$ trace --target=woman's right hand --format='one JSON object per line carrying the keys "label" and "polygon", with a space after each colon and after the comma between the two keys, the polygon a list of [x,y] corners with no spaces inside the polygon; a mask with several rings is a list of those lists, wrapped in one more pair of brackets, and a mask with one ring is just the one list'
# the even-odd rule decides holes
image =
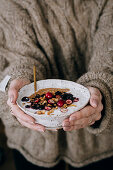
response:
{"label": "woman's right hand", "polygon": [[21,110],[16,103],[16,102],[18,95],[18,91],[24,86],[30,83],[31,82],[27,79],[16,79],[12,81],[9,88],[8,95],[8,99],[7,104],[10,106],[11,110],[11,114],[15,116],[22,126],[24,126],[33,130],[41,131],[43,132],[45,131],[45,127],[39,124],[35,123],[35,119],[32,117],[28,115]]}

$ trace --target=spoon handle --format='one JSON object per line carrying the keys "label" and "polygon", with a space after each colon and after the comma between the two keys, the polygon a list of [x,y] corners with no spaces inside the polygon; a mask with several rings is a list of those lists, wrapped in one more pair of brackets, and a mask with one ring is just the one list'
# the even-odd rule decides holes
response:
{"label": "spoon handle", "polygon": [[36,66],[34,64],[33,68],[34,78],[34,91],[36,94],[37,89],[36,84]]}

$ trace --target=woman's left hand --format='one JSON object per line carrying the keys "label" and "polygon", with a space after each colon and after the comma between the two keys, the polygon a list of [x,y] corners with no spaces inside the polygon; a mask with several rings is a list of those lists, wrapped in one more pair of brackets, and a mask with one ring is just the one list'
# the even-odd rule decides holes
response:
{"label": "woman's left hand", "polygon": [[95,123],[95,121],[99,120],[101,117],[101,111],[103,110],[102,97],[101,93],[100,92],[97,88],[92,87],[88,87],[89,90],[91,95],[89,103],[89,105],[88,105],[79,111],[75,112],[74,113],[70,115],[70,117],[64,120],[62,124],[64,132],[65,131],[70,131],[79,129],[84,128]]}

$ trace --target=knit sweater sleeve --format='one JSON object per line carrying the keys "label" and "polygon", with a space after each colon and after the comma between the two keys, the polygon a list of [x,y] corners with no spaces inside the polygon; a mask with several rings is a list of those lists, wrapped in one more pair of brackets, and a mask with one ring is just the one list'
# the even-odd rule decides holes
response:
{"label": "knit sweater sleeve", "polygon": [[[9,4],[4,3],[4,1],[2,1],[0,11],[0,81],[7,75],[11,76],[11,80],[21,78],[26,78],[30,80],[32,83],[33,79],[33,65],[37,66],[36,67],[37,73],[36,71],[37,80],[48,78],[46,76],[50,74],[49,69],[49,65],[47,59],[44,54],[40,49],[37,43],[36,37],[33,29],[31,20],[29,18],[24,10],[16,9],[16,5],[11,11],[10,6],[13,7],[13,3]],[[9,108],[7,104],[7,97],[8,99],[7,93],[8,89],[6,90],[6,94],[5,96],[3,92],[0,92],[0,117],[3,121],[3,123],[7,126],[15,126],[19,125],[18,121],[9,113]]]}
{"label": "knit sweater sleeve", "polygon": [[[6,58],[4,58],[4,56],[11,57],[15,55],[19,57],[16,61],[14,56],[14,61],[3,70],[1,70],[0,75],[0,82],[6,75],[10,75],[11,77],[10,81],[8,82],[8,86],[7,86],[5,94],[3,94],[5,93],[0,91],[0,117],[5,125],[6,126],[20,126],[20,125],[16,118],[9,113],[10,109],[7,104],[8,95],[8,91],[10,83],[12,80],[20,78],[25,79],[27,78],[28,79],[32,82],[33,82],[33,65],[36,65],[36,72],[37,80],[45,79],[46,77],[46,72],[43,65],[38,61],[34,59],[29,56],[22,56],[18,54],[13,54],[13,52],[8,51],[4,50],[6,49],[0,48],[1,52],[0,50],[1,55],[0,57],[1,59],[1,64],[8,64]],[[2,63],[3,60],[4,63]]]}
{"label": "knit sweater sleeve", "polygon": [[113,130],[113,109],[112,111],[113,105],[113,19],[112,21],[113,15],[113,9],[112,11],[113,5],[113,1],[111,1],[109,0],[106,5],[100,18],[98,22],[97,30],[96,31],[93,38],[93,50],[90,62],[87,69],[88,71],[83,76],[79,78],[77,82],[86,86],[90,86],[98,88],[101,92],[103,97],[103,101],[104,109],[102,112],[102,116],[101,120],[98,121],[92,126],[87,127],[87,129],[90,133],[97,134],[101,133],[102,132],[108,132],[111,130]]}

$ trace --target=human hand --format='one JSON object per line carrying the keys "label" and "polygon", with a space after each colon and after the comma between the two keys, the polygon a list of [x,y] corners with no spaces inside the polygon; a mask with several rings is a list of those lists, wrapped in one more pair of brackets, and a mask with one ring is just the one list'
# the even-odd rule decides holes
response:
{"label": "human hand", "polygon": [[12,81],[9,88],[8,95],[8,99],[7,104],[10,106],[11,110],[11,114],[15,116],[21,125],[31,129],[33,130],[42,131],[44,132],[45,131],[45,127],[36,123],[35,124],[35,119],[30,116],[26,114],[20,109],[16,103],[16,102],[18,95],[18,91],[24,86],[30,83],[31,82],[27,79],[16,79]]}
{"label": "human hand", "polygon": [[92,87],[88,87],[89,90],[91,95],[89,103],[89,105],[88,105],[79,111],[75,112],[74,113],[70,115],[70,117],[64,120],[62,124],[64,132],[65,131],[70,131],[79,129],[84,128],[95,123],[95,121],[99,120],[101,117],[101,111],[103,110],[102,97],[101,93],[100,92],[97,88]]}

